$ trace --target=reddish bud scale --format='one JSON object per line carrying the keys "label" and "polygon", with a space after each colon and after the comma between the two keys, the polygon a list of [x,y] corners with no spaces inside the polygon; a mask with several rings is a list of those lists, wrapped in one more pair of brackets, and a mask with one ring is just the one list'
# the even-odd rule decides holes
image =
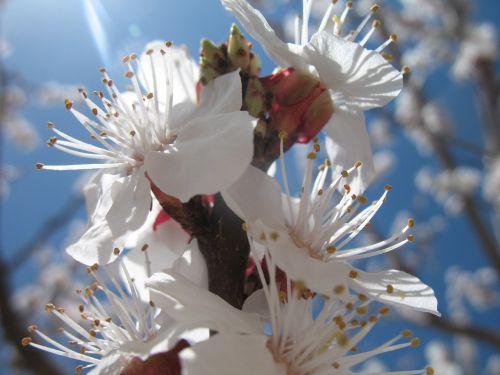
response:
{"label": "reddish bud scale", "polygon": [[291,68],[288,68],[270,76],[261,78],[261,82],[266,91],[272,94],[268,109],[269,120],[268,124],[274,131],[279,132],[284,131],[291,136],[289,142],[307,143],[311,139],[315,137],[328,121],[333,113],[334,108],[327,90],[316,78],[308,73]]}
{"label": "reddish bud scale", "polygon": [[188,342],[184,340],[180,340],[170,351],[153,355],[143,361],[139,358],[132,359],[127,367],[122,371],[121,375],[153,375],[157,374],[170,375],[181,375],[181,364],[178,355],[180,351],[190,346]]}

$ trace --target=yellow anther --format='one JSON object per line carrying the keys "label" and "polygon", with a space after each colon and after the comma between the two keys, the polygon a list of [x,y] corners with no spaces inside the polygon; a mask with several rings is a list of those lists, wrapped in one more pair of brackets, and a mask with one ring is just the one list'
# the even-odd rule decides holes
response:
{"label": "yellow anther", "polygon": [[420,345],[421,341],[419,338],[414,338],[410,341],[412,342],[410,343],[412,347],[418,347]]}
{"label": "yellow anther", "polygon": [[398,38],[397,34],[394,33],[389,36],[391,37],[389,37],[392,42],[396,42]]}
{"label": "yellow anther", "polygon": [[394,288],[393,285],[389,284],[390,285],[387,285],[386,289],[387,293],[392,294],[394,292]]}
{"label": "yellow anther", "polygon": [[82,304],[80,304],[78,308],[80,313],[83,313],[84,311],[84,305]]}
{"label": "yellow anther", "polygon": [[141,251],[145,251],[149,248],[149,244],[145,243],[141,248]]}
{"label": "yellow anther", "polygon": [[352,310],[353,308],[353,303],[349,302],[345,305],[345,308],[348,310]]}
{"label": "yellow anther", "polygon": [[308,154],[307,157],[307,158],[311,160],[315,160],[317,158],[317,154],[314,152],[312,152]]}
{"label": "yellow anther", "polygon": [[352,8],[353,4],[353,2],[352,1],[348,1],[346,4],[347,9],[348,8]]}
{"label": "yellow anther", "polygon": [[371,323],[376,323],[378,321],[378,317],[374,315],[373,315],[369,317],[368,320]]}
{"label": "yellow anther", "polygon": [[55,310],[55,305],[50,303],[46,304],[45,305],[45,311],[48,312],[53,312],[51,311]]}
{"label": "yellow anther", "polygon": [[279,298],[280,302],[285,303],[287,299],[287,296],[285,291],[280,291],[279,294]]}
{"label": "yellow anther", "polygon": [[348,342],[349,342],[349,338],[346,335],[342,334],[338,334],[336,338],[338,344],[343,347],[347,346]]}
{"label": "yellow anther", "polygon": [[91,329],[90,331],[89,329],[89,334],[91,337],[95,337],[97,336],[97,332],[96,331]]}
{"label": "yellow anther", "polygon": [[354,165],[355,168],[359,168],[361,167],[363,163],[360,161],[356,161]]}
{"label": "yellow anther", "polygon": [[247,223],[243,222],[242,225],[242,229],[245,233],[246,232],[248,231],[248,227]]}
{"label": "yellow anther", "polygon": [[371,12],[374,13],[378,12],[380,9],[380,5],[376,4],[374,4],[370,9]]}
{"label": "yellow anther", "polygon": [[54,124],[52,122],[48,122],[47,125],[48,128],[50,129],[54,128]]}
{"label": "yellow anther", "polygon": [[148,99],[152,99],[154,97],[153,93],[148,93],[146,97]]}
{"label": "yellow anther", "polygon": [[334,246],[331,245],[326,248],[327,253],[332,254],[334,254],[337,250],[338,249]]}
{"label": "yellow anther", "polygon": [[434,375],[435,373],[434,369],[431,367],[427,367],[426,370],[426,375]]}
{"label": "yellow anther", "polygon": [[409,228],[413,228],[415,224],[414,219],[410,218],[409,220],[408,218],[408,226]]}
{"label": "yellow anther", "polygon": [[314,143],[313,146],[314,151],[318,153],[318,151],[319,153],[321,149],[320,144],[316,143]]}
{"label": "yellow anther", "polygon": [[65,99],[64,104],[66,109],[69,110],[72,108],[73,104],[71,100],[67,99]]}
{"label": "yellow anther", "polygon": [[33,342],[32,338],[30,337],[25,337],[21,340],[22,346],[27,346]]}
{"label": "yellow anther", "polygon": [[358,299],[362,302],[364,302],[368,300],[368,297],[367,296],[363,294],[359,294],[358,297]]}
{"label": "yellow anther", "polygon": [[408,338],[413,337],[413,332],[410,330],[404,330],[401,334],[402,337]]}
{"label": "yellow anther", "polygon": [[382,307],[379,311],[380,314],[382,315],[386,315],[390,313],[390,308],[388,307]]}
{"label": "yellow anther", "polygon": [[336,286],[335,286],[333,290],[334,293],[338,295],[341,294],[345,291],[345,286],[341,284]]}
{"label": "yellow anther", "polygon": [[75,367],[75,372],[76,374],[80,374],[83,370],[83,365],[77,365],[79,366]]}
{"label": "yellow anther", "polygon": [[411,72],[411,68],[409,66],[405,65],[402,68],[402,73],[406,75],[410,74]]}
{"label": "yellow anther", "polygon": [[344,170],[341,172],[342,177],[346,178],[346,177],[350,176],[349,175],[348,171]]}
{"label": "yellow anther", "polygon": [[32,333],[36,331],[37,330],[37,326],[33,324],[31,326],[30,324],[27,328],[28,332]]}
{"label": "yellow anther", "polygon": [[129,62],[130,58],[130,57],[131,56],[127,55],[122,58],[122,62],[125,63]]}
{"label": "yellow anther", "polygon": [[270,236],[271,240],[275,241],[279,238],[279,234],[278,233],[273,231],[273,232],[270,233]]}
{"label": "yellow anther", "polygon": [[288,133],[285,131],[280,131],[278,135],[279,139],[282,140],[286,139],[288,137]]}
{"label": "yellow anther", "polygon": [[407,240],[411,242],[415,240],[415,236],[413,235],[408,235],[407,238]]}
{"label": "yellow anther", "polygon": [[125,73],[125,77],[127,78],[131,78],[135,75],[134,74],[132,71],[128,71]]}
{"label": "yellow anther", "polygon": [[51,147],[54,146],[54,145],[57,141],[57,137],[52,137],[47,141],[47,145]]}
{"label": "yellow anther", "polygon": [[262,233],[260,234],[259,238],[261,241],[265,241],[266,240],[266,236],[264,232],[260,232]]}
{"label": "yellow anther", "polygon": [[381,24],[381,21],[379,20],[374,20],[372,23],[372,27],[376,29],[379,28],[380,28]]}
{"label": "yellow anther", "polygon": [[304,282],[300,280],[294,282],[293,286],[297,291],[297,292],[301,293],[306,287]]}
{"label": "yellow anther", "polygon": [[382,50],[381,55],[386,61],[391,61],[393,60],[393,56],[390,54],[384,51],[383,52]]}
{"label": "yellow anther", "polygon": [[384,190],[389,191],[390,191],[394,188],[390,185],[388,184],[384,186]]}
{"label": "yellow anther", "polygon": [[113,254],[116,256],[118,256],[120,253],[120,249],[118,248],[114,248],[113,250]]}
{"label": "yellow anther", "polygon": [[358,201],[362,204],[366,204],[368,200],[367,199],[364,195],[359,195],[357,198]]}
{"label": "yellow anther", "polygon": [[360,315],[364,315],[368,313],[368,309],[367,306],[361,306],[357,308],[356,307],[356,312]]}

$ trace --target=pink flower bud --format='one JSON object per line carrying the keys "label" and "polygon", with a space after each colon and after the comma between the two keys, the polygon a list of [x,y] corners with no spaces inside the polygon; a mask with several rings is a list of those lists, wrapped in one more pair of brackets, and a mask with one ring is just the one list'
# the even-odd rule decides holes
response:
{"label": "pink flower bud", "polygon": [[334,107],[327,89],[317,78],[310,73],[292,68],[288,68],[270,76],[262,78],[261,82],[266,91],[270,93],[271,102],[268,108],[269,121],[267,125],[277,132],[285,131],[289,136],[289,142],[295,142],[306,143],[318,133],[329,120],[334,111]]}

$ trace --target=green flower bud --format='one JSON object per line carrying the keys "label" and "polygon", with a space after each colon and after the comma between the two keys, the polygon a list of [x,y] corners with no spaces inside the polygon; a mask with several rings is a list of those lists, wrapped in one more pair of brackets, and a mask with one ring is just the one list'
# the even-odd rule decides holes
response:
{"label": "green flower bud", "polygon": [[211,65],[212,67],[216,67],[220,66],[220,61],[224,61],[225,57],[219,46],[215,45],[214,43],[207,39],[202,39],[201,44],[201,58],[200,65]]}
{"label": "green flower bud", "polygon": [[234,67],[239,68],[243,70],[247,69],[250,62],[250,52],[249,43],[245,39],[238,28],[235,24],[232,24],[231,30],[228,42],[228,57],[230,62]]}
{"label": "green flower bud", "polygon": [[258,78],[250,78],[248,81],[245,96],[245,102],[246,108],[250,115],[254,117],[260,117],[264,113],[265,109],[265,92],[263,87]]}
{"label": "green flower bud", "polygon": [[258,77],[261,71],[261,62],[260,58],[257,54],[253,53],[250,53],[250,61],[248,67],[248,75],[252,77]]}

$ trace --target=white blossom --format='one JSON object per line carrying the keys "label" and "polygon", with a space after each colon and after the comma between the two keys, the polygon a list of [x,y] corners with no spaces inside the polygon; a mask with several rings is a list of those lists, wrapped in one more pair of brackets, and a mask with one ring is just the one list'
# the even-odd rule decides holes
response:
{"label": "white blossom", "polygon": [[359,41],[355,42],[364,30],[374,14],[381,8],[377,5],[373,5],[368,14],[354,31],[346,33],[344,29],[347,16],[352,6],[352,1],[347,2],[342,14],[334,17],[333,30],[327,27],[328,21],[332,15],[333,3],[328,6],[316,33],[309,38],[309,21],[314,1],[303,1],[302,21],[297,17],[295,37],[295,43],[286,43],[280,40],[260,12],[249,5],[246,0],[221,0],[225,7],[235,15],[247,30],[262,46],[273,60],[281,67],[291,67],[308,71],[317,76],[322,83],[329,89],[334,107],[334,112],[327,126],[329,135],[333,146],[328,151],[331,158],[336,160],[339,171],[352,165],[359,159],[366,165],[359,177],[360,184],[367,185],[373,174],[371,148],[365,127],[364,110],[383,106],[399,94],[402,87],[402,74],[391,66],[382,55],[384,48],[397,39],[397,35],[393,35],[375,50],[368,50],[364,46],[380,25],[380,21],[373,21],[372,26]]}
{"label": "white blossom", "polygon": [[[103,81],[109,94],[109,99],[101,92],[96,92],[97,97],[102,100],[103,108],[94,103],[84,90],[81,95],[94,116],[95,121],[75,109],[71,101],[66,100],[66,106],[95,140],[97,145],[74,138],[49,123],[49,127],[58,135],[50,139],[48,145],[70,154],[98,161],[97,163],[68,165],[36,165],[40,169],[63,170],[99,169],[85,189],[89,219],[88,230],[77,243],[67,249],[76,260],[89,265],[95,263],[106,263],[113,260],[111,253],[114,246],[122,246],[121,240],[144,223],[151,204],[150,182],[154,183],[161,191],[185,201],[198,194],[212,194],[229,185],[243,173],[253,156],[253,120],[247,112],[241,111],[241,81],[238,71],[219,77],[202,89],[199,105],[194,102],[196,74],[193,70],[196,66],[183,50],[174,49],[171,45],[155,42],[148,46],[139,61],[135,55],[125,56],[124,61],[128,68],[126,75],[133,87],[133,91],[121,93],[103,68]],[[138,70],[145,93],[141,88],[135,70]]]}

